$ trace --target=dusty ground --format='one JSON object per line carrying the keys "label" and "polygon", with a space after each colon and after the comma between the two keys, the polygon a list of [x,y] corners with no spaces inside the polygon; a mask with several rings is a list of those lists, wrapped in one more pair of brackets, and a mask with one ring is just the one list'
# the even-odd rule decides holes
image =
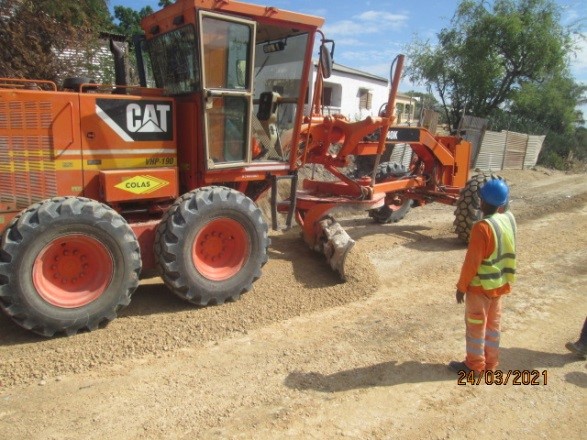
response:
{"label": "dusty ground", "polygon": [[236,303],[196,310],[175,298],[157,279],[144,282],[123,314],[105,329],[69,338],[45,340],[32,336],[0,315],[0,438],[23,439],[281,438],[434,439],[585,438],[587,363],[566,352],[564,343],[577,338],[587,311],[587,175],[568,175],[541,170],[502,172],[512,185],[512,208],[519,222],[519,278],[513,293],[504,302],[501,370],[538,370],[537,385],[457,385],[457,377],[446,369],[446,362],[463,358],[464,340],[463,307],[454,302],[454,287],[465,250],[451,234],[452,207],[432,205],[412,210],[402,222],[392,225],[375,225],[365,216],[346,218],[341,223],[357,241],[350,281],[341,285],[322,260],[305,248],[296,231],[273,235],[269,262],[255,288]]}

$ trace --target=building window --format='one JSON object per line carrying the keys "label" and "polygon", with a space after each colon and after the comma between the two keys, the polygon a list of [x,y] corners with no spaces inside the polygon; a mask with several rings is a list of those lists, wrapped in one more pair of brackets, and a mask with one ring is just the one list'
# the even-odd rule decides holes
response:
{"label": "building window", "polygon": [[333,91],[332,87],[329,87],[325,86],[323,90],[323,105],[328,106],[334,105],[332,103],[332,97]]}
{"label": "building window", "polygon": [[364,110],[362,109],[371,110],[372,106],[373,95],[372,91],[362,88],[360,89],[359,90],[359,109]]}

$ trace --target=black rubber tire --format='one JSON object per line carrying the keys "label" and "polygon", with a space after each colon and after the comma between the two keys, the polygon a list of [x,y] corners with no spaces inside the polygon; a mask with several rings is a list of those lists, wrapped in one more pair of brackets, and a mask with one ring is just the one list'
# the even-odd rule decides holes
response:
{"label": "black rubber tire", "polygon": [[[494,179],[506,180],[499,176],[494,174],[480,173],[472,177],[466,184],[459,196],[454,213],[455,217],[453,224],[455,232],[463,243],[469,243],[471,229],[474,223],[481,219],[483,215],[481,209],[481,201],[479,193],[480,189],[487,180]],[[509,209],[509,200],[504,209]]]}
{"label": "black rubber tire", "polygon": [[[414,201],[407,199],[401,205],[395,206],[385,205],[378,209],[369,210],[369,216],[373,218],[376,222],[383,224],[390,223],[395,223],[403,219],[410,210]],[[405,165],[393,162],[386,162],[379,165],[376,175],[376,182],[379,183],[383,182],[391,178],[398,178],[406,176],[409,172]]]}
{"label": "black rubber tire", "polygon": [[[12,221],[4,232],[0,246],[0,306],[19,326],[48,338],[60,333],[73,335],[81,331],[92,331],[116,318],[118,311],[130,303],[131,297],[139,282],[141,263],[139,244],[130,226],[119,214],[109,207],[96,201],[80,197],[58,197],[35,204],[23,211]],[[33,266],[45,248],[56,240],[62,240],[69,236],[85,237],[102,245],[113,268],[112,274],[102,293],[90,302],[78,307],[62,307],[47,302],[33,280]]]}
{"label": "black rubber tire", "polygon": [[[166,213],[157,231],[155,241],[155,253],[164,282],[177,296],[199,306],[215,305],[239,299],[241,294],[251,289],[252,285],[261,275],[261,268],[267,261],[267,249],[269,245],[268,228],[261,211],[253,201],[238,191],[224,187],[205,187],[187,193],[178,199]],[[192,256],[194,242],[199,232],[212,222],[225,219],[235,221],[242,226],[248,241],[248,252],[239,270],[227,279],[218,280],[211,279],[198,268]]]}
{"label": "black rubber tire", "polygon": [[[352,171],[347,173],[347,176],[354,179],[358,179],[365,176],[370,177],[372,176],[373,171],[376,159],[376,155],[362,155],[360,156],[354,156]],[[378,168],[378,172],[381,168],[381,165],[388,163],[394,150],[395,144],[386,144],[380,159],[380,164]],[[379,139],[379,131],[369,136],[369,140],[376,141]]]}

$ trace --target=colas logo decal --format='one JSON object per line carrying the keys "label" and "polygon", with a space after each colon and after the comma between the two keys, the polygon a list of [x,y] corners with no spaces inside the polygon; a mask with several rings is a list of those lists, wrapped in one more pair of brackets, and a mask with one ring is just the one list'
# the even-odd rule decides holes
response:
{"label": "colas logo decal", "polygon": [[96,114],[114,131],[124,140],[128,142],[139,141],[158,141],[173,140],[172,107],[172,101],[135,100],[131,101],[122,99],[96,99]]}
{"label": "colas logo decal", "polygon": [[123,181],[116,185],[115,187],[124,191],[139,195],[146,194],[153,192],[169,184],[169,182],[152,176],[146,175],[141,175],[139,176],[134,176]]}

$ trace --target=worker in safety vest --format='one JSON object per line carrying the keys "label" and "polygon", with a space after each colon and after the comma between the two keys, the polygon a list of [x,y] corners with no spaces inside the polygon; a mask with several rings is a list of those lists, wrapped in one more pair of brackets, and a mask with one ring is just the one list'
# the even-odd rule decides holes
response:
{"label": "worker in safety vest", "polygon": [[502,179],[491,179],[480,188],[481,207],[484,217],[473,225],[470,236],[470,241],[457,286],[456,299],[459,304],[465,302],[466,344],[466,357],[463,362],[451,361],[448,366],[453,370],[478,373],[489,370],[495,371],[499,363],[500,322],[502,303],[501,296],[510,292],[510,284],[515,280],[516,260],[516,223],[512,212],[499,213],[498,209],[507,204],[509,197],[509,187]]}

